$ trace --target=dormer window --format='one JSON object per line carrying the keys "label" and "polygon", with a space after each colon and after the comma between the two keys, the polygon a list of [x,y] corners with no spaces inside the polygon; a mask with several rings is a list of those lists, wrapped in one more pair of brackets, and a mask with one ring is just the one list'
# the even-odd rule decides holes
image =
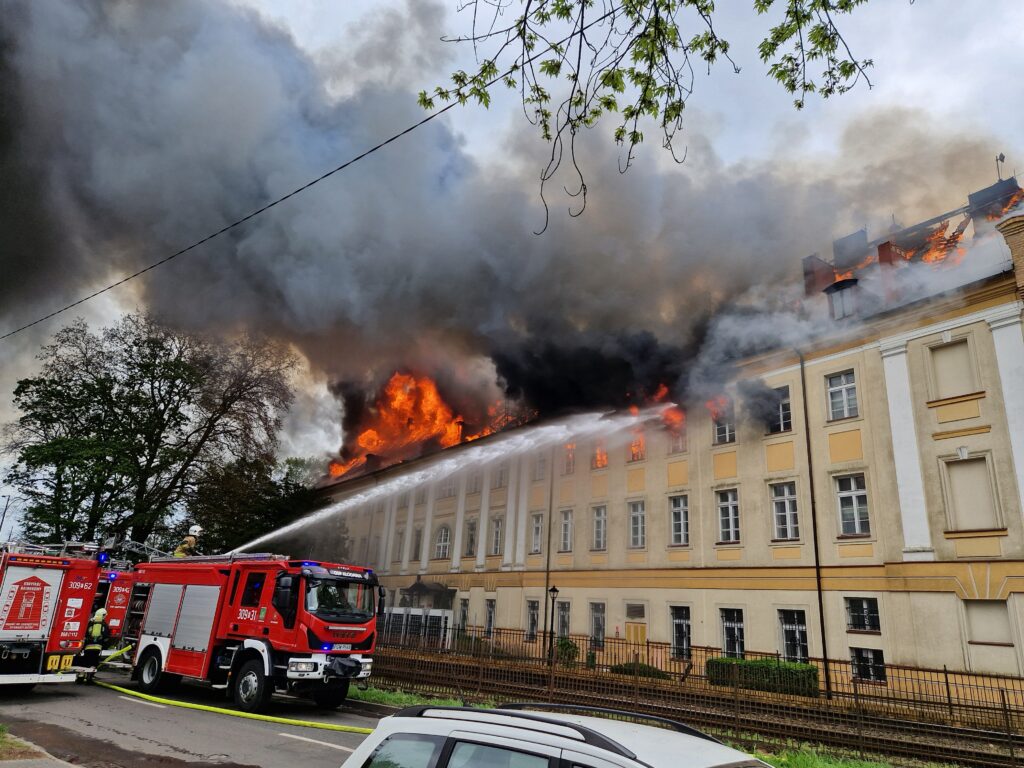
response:
{"label": "dormer window", "polygon": [[823,290],[829,297],[831,315],[834,320],[841,320],[855,316],[857,312],[856,301],[858,290],[858,280],[854,278],[840,279]]}

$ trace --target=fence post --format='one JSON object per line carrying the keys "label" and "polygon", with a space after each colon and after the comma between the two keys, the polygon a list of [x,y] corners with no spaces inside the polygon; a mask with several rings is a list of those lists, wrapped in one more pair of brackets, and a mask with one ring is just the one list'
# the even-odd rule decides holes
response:
{"label": "fence post", "polygon": [[855,706],[857,714],[856,724],[858,755],[862,761],[864,758],[863,708],[860,699],[858,681],[856,677],[852,677],[852,682]]}
{"label": "fence post", "polygon": [[639,701],[639,653],[635,650],[633,655],[634,669],[634,705],[638,705]]}
{"label": "fence post", "polygon": [[951,689],[948,670],[946,665],[943,665],[943,669],[945,688],[949,715],[951,722],[954,716],[953,711],[953,706],[951,694]]}
{"label": "fence post", "polygon": [[737,731],[739,730],[739,711],[740,707],[739,692],[739,664],[733,664],[731,665],[733,681],[733,687],[734,721]]}
{"label": "fence post", "polygon": [[1011,765],[1016,766],[1017,764],[1014,743],[1014,737],[1009,709],[1006,692],[1005,688],[1000,688],[1001,703],[1004,717],[1004,721],[1011,761]]}

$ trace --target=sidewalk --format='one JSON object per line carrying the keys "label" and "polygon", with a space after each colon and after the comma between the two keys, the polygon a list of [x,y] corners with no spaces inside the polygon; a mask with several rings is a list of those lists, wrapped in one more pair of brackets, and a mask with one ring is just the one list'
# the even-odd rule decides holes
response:
{"label": "sidewalk", "polygon": [[13,742],[39,752],[39,756],[27,758],[9,759],[0,759],[0,768],[74,768],[72,764],[54,757],[38,746],[22,738],[7,734],[5,740]]}

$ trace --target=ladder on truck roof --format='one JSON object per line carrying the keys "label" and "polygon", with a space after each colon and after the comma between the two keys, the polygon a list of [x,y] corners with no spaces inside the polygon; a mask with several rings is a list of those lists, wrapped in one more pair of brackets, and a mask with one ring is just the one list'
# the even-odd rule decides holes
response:
{"label": "ladder on truck roof", "polygon": [[77,556],[93,558],[100,548],[96,542],[67,541],[58,543],[42,544],[34,544],[18,540],[0,543],[0,551],[14,554],[39,555],[46,555],[60,557],[73,557]]}
{"label": "ladder on truck roof", "polygon": [[269,553],[230,553],[221,555],[194,556],[180,557],[168,556],[152,557],[149,562],[154,563],[172,562],[177,563],[226,563],[250,561],[288,561],[288,556]]}

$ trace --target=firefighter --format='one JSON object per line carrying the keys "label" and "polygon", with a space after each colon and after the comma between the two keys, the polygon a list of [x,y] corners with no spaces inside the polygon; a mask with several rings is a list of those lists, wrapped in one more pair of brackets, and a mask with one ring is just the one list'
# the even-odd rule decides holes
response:
{"label": "firefighter", "polygon": [[173,556],[177,558],[183,558],[194,555],[196,551],[197,541],[197,537],[202,533],[203,529],[198,525],[194,525],[189,528],[189,533],[174,551]]}
{"label": "firefighter", "polygon": [[[80,658],[82,666],[95,669],[99,663],[102,649],[109,639],[109,628],[107,622],[107,610],[101,606],[95,612],[92,618],[88,623],[86,632],[85,645]],[[93,671],[86,674],[86,680],[92,680]]]}

